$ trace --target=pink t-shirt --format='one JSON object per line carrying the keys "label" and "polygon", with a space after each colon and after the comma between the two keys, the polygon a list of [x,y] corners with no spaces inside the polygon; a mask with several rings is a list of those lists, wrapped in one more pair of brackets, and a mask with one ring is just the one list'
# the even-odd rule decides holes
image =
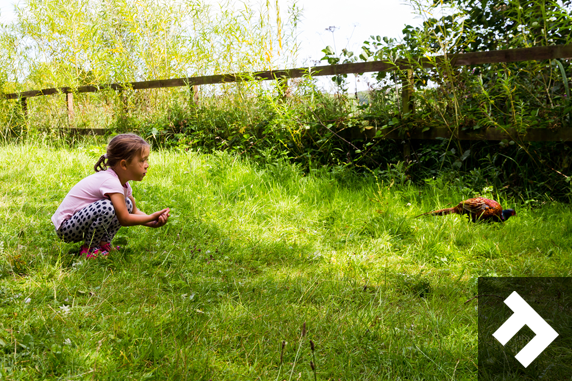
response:
{"label": "pink t-shirt", "polygon": [[74,214],[88,205],[99,200],[105,199],[109,199],[108,194],[120,193],[127,197],[132,195],[132,189],[129,183],[122,185],[116,173],[110,168],[104,171],[97,172],[85,178],[75,185],[68,193],[54,214],[51,219],[57,231],[63,222]]}

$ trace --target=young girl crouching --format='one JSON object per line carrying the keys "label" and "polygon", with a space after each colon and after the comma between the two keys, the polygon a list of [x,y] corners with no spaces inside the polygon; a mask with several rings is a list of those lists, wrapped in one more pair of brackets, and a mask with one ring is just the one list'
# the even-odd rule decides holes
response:
{"label": "young girl crouching", "polygon": [[77,242],[84,241],[79,254],[93,259],[99,255],[106,255],[112,250],[111,241],[121,226],[142,225],[155,228],[165,225],[170,215],[170,209],[166,208],[149,215],[137,209],[129,181],[142,181],[149,166],[148,161],[150,150],[149,144],[142,138],[134,134],[121,134],[114,137],[108,144],[106,154],[102,155],[94,167],[96,173],[84,178],[71,189],[62,202],[51,219],[55,227],[58,237],[65,242]]}

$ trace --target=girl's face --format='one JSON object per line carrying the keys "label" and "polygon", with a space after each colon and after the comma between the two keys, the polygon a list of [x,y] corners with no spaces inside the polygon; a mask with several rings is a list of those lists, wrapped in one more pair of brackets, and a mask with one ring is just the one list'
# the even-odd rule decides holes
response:
{"label": "girl's face", "polygon": [[130,163],[127,164],[126,167],[127,174],[130,180],[141,181],[144,177],[146,173],[149,166],[148,160],[150,152],[150,148],[147,146],[142,149],[141,153],[133,158]]}

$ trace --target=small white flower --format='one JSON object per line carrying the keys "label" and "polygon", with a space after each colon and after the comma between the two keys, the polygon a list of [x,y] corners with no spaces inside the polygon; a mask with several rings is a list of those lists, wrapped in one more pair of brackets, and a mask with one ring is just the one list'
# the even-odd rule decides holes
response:
{"label": "small white flower", "polygon": [[72,344],[70,339],[68,338],[67,337],[64,341],[64,345],[66,345],[70,346]]}
{"label": "small white flower", "polygon": [[27,304],[31,302],[31,298],[27,298],[23,301]]}
{"label": "small white flower", "polygon": [[411,206],[412,204],[411,203],[407,203],[406,206]]}
{"label": "small white flower", "polygon": [[62,313],[65,315],[69,314],[70,310],[70,307],[66,305],[62,305],[64,306],[60,306],[60,310],[62,310]]}

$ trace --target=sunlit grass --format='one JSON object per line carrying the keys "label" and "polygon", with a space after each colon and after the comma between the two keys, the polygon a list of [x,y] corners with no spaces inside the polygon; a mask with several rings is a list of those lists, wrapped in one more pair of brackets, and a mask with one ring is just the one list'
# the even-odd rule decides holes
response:
{"label": "sunlit grass", "polygon": [[[153,151],[148,177],[132,186],[139,207],[148,213],[169,206],[173,216],[163,229],[122,228],[115,241],[124,248],[108,258],[88,261],[74,255],[80,245],[59,243],[49,219],[69,189],[89,173],[104,148],[99,144],[72,149],[11,145],[0,147],[0,256],[0,374],[7,379],[188,379],[193,380],[314,379],[310,361],[315,361],[317,379],[392,380],[418,380],[475,379],[477,366],[477,300],[467,301],[476,295],[477,276],[570,276],[572,216],[569,205],[547,204],[532,210],[494,193],[504,206],[516,208],[518,215],[503,225],[473,224],[458,216],[412,218],[420,213],[458,203],[465,195],[446,183],[432,187],[398,186],[389,178],[362,177],[345,170],[313,171],[308,174],[281,160],[256,165],[241,157],[221,153],[206,155],[194,152]],[[315,342],[314,360],[309,341]]]}

